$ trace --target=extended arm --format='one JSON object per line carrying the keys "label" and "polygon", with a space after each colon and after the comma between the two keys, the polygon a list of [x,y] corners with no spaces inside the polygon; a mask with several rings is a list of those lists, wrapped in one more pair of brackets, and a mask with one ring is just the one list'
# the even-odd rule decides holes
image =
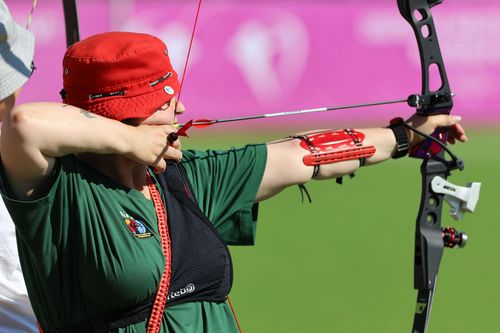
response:
{"label": "extended arm", "polygon": [[[271,197],[291,185],[304,184],[312,178],[314,166],[305,165],[303,159],[311,153],[302,147],[299,139],[289,139],[276,142],[268,143],[268,158],[263,178],[255,201],[261,201]],[[391,158],[396,151],[396,139],[391,129],[385,128],[371,128],[356,130],[364,134],[363,146],[371,146],[375,147],[375,153],[366,159],[366,166],[375,164]],[[450,127],[450,140],[453,144],[454,140],[466,141],[465,133],[459,124],[460,118],[443,115],[428,117],[421,117],[415,115],[406,122],[426,134],[430,134],[438,127]],[[335,178],[350,174],[357,170],[360,166],[360,162],[357,158],[352,160],[320,165],[316,179],[328,179]],[[411,146],[417,144],[423,138],[408,130],[407,135]],[[312,131],[299,134],[313,133],[318,131]]]}

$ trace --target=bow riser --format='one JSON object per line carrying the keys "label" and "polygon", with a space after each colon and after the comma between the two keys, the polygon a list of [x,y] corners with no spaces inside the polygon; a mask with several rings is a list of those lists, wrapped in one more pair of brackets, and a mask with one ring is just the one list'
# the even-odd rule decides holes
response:
{"label": "bow riser", "polygon": [[[432,2],[425,0],[398,0],[398,5],[400,13],[411,26],[415,34],[417,40],[421,61],[422,83],[422,94],[417,104],[417,113],[422,115],[443,114],[449,114],[453,106],[452,96],[441,52],[434,22],[430,8],[435,5],[441,3],[441,1],[436,1]],[[437,90],[431,90],[430,84],[432,67],[434,64],[437,68],[441,85]]]}
{"label": "bow riser", "polygon": [[[426,332],[430,316],[434,291],[436,284],[438,272],[444,249],[443,234],[441,228],[441,218],[444,199],[444,195],[433,192],[431,183],[434,178],[438,176],[446,180],[453,167],[445,158],[445,151],[441,150],[435,154],[429,154],[430,141],[422,142],[421,148],[412,151],[410,156],[424,158],[421,168],[422,184],[420,205],[416,223],[415,236],[414,288],[418,290],[417,303],[413,324],[413,333],[422,333]],[[449,114],[453,106],[452,95],[441,53],[434,21],[430,9],[443,1],[413,0],[397,0],[398,7],[401,14],[411,26],[415,34],[420,54],[422,79],[422,86],[421,95],[414,95],[409,97],[409,104],[417,108],[417,113],[424,116],[439,114]],[[447,142],[447,134],[445,130],[439,129],[432,135],[443,143]],[[435,91],[430,88],[431,74],[439,76],[440,85]],[[436,68],[437,72],[430,72]]]}

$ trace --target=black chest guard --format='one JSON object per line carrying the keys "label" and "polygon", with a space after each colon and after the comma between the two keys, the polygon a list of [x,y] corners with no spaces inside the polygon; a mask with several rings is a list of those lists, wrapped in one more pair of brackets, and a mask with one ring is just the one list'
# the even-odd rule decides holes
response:
{"label": "black chest guard", "polygon": [[183,168],[173,163],[169,163],[166,171],[157,177],[165,198],[171,240],[172,256],[172,273],[167,306],[193,301],[221,301],[225,300],[231,288],[232,282],[232,264],[229,251],[224,241],[199,207],[195,200],[191,186]]}

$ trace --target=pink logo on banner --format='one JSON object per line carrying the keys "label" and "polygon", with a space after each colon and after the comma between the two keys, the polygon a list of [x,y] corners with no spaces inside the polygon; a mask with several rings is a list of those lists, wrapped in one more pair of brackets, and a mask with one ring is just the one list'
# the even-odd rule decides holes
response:
{"label": "pink logo on banner", "polygon": [[233,35],[228,41],[227,53],[229,61],[238,68],[248,87],[259,102],[265,105],[274,105],[289,97],[295,90],[306,70],[309,48],[309,38],[307,28],[299,17],[285,11],[275,12],[265,13],[258,18],[248,18],[237,27]]}

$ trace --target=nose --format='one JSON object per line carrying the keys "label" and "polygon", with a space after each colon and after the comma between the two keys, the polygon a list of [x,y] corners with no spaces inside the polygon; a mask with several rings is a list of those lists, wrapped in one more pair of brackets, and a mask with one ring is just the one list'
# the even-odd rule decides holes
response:
{"label": "nose", "polygon": [[183,103],[179,100],[179,102],[178,100],[175,106],[175,113],[177,114],[181,114],[185,112],[186,110],[186,109]]}

